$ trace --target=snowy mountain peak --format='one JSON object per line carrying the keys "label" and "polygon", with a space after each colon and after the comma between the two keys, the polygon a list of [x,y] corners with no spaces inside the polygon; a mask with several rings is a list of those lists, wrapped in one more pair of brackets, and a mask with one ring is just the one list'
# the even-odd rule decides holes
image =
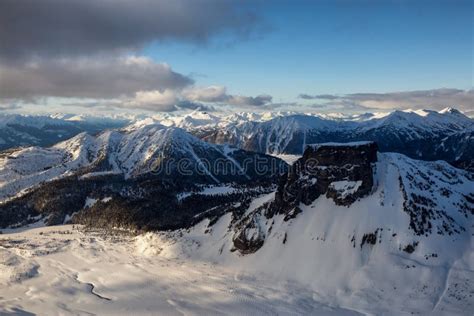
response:
{"label": "snowy mountain peak", "polygon": [[452,114],[456,115],[465,116],[462,112],[454,108],[450,107],[447,107],[439,111],[439,113],[444,114]]}

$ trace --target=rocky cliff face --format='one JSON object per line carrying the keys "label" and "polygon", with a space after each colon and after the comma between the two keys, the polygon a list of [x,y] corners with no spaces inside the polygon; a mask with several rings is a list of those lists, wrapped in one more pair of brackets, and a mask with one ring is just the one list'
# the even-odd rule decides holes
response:
{"label": "rocky cliff face", "polygon": [[[336,205],[349,206],[358,199],[368,195],[373,189],[374,184],[373,173],[373,165],[377,160],[377,144],[373,142],[356,142],[354,143],[327,143],[308,146],[303,156],[290,167],[287,175],[282,176],[273,201],[264,206],[264,213],[267,220],[277,214],[283,214],[286,222],[301,213],[300,204],[309,205],[321,196],[333,199]],[[242,253],[254,252],[263,245],[264,234],[258,227],[259,219],[249,213],[237,226],[237,232],[234,239],[234,247]]]}
{"label": "rocky cliff face", "polygon": [[394,153],[377,153],[377,144],[370,142],[343,144],[331,143],[309,146],[301,159],[294,163],[286,175],[281,177],[279,185],[275,193],[256,208],[250,209],[232,223],[232,248],[242,254],[267,252],[278,244],[284,244],[293,257],[293,247],[305,247],[299,244],[304,240],[307,246],[327,242],[327,255],[331,254],[333,245],[338,244],[341,248],[350,247],[361,250],[362,256],[371,249],[381,245],[402,254],[420,255],[423,260],[435,257],[456,243],[459,251],[471,244],[474,212],[474,177],[472,173],[452,167],[444,161],[430,162],[411,159],[403,155]]}
{"label": "rocky cliff face", "polygon": [[291,168],[287,176],[282,178],[272,208],[281,214],[296,206],[301,202],[307,205],[322,195],[333,199],[337,205],[349,205],[359,198],[365,196],[371,191],[373,184],[373,175],[372,164],[377,161],[377,144],[373,142],[342,143],[328,143],[308,146],[303,156]]}

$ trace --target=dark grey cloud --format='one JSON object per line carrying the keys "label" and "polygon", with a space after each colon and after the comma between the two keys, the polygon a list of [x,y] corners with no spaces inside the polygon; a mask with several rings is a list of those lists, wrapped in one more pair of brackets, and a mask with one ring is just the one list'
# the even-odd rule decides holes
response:
{"label": "dark grey cloud", "polygon": [[0,97],[5,98],[25,99],[39,97],[105,98],[113,98],[125,95],[132,95],[138,91],[149,90],[181,89],[192,84],[193,80],[172,70],[167,64],[156,63],[145,57],[128,57],[127,58],[73,59],[45,60],[38,63],[32,62],[23,64],[7,65],[0,65]]}
{"label": "dark grey cloud", "polygon": [[204,111],[212,112],[216,110],[213,106],[209,105],[206,105],[202,103],[190,101],[188,100],[180,100],[176,105],[177,109],[190,109],[194,110],[198,109]]}
{"label": "dark grey cloud", "polygon": [[358,93],[342,95],[324,95],[312,96],[304,94],[303,96],[310,96],[310,98],[302,97],[304,99],[323,99],[328,100],[323,103],[324,105],[356,110],[357,109],[381,109],[385,110],[400,109],[427,109],[440,110],[446,107],[455,107],[464,111],[472,111],[474,108],[474,90],[466,90],[442,88],[440,89],[424,90],[382,93]]}
{"label": "dark grey cloud", "polygon": [[204,44],[213,35],[223,33],[246,37],[258,29],[260,19],[252,8],[250,2],[227,0],[118,0],[114,1],[108,0],[1,0],[0,5],[0,59],[12,60],[27,59],[34,57],[68,57],[90,55],[101,53],[123,52],[137,49],[152,41],[175,40],[191,41]]}
{"label": "dark grey cloud", "polygon": [[261,106],[269,104],[272,100],[272,96],[268,95],[259,95],[255,97],[248,96],[234,95],[233,95],[228,98],[229,99],[225,102],[232,105],[243,106]]}

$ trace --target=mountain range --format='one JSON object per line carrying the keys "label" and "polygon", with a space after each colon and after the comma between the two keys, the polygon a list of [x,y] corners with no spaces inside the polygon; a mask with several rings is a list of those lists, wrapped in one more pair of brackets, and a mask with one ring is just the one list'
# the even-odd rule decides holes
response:
{"label": "mountain range", "polygon": [[377,142],[381,152],[396,152],[404,154],[412,158],[431,161],[444,160],[456,167],[472,171],[474,167],[474,120],[453,108],[447,108],[439,112],[428,110],[406,111],[396,111],[389,113],[368,113],[356,115],[329,114],[321,115],[286,112],[234,113],[229,115],[199,111],[181,114],[164,114],[148,116],[132,116],[98,117],[83,115],[72,115],[58,114],[46,116],[5,115],[0,117],[0,149],[5,149],[22,146],[49,146],[83,132],[94,135],[104,130],[122,128],[129,131],[148,125],[158,124],[164,126],[181,128],[209,143],[226,144],[254,152],[277,155],[285,154],[302,155],[306,144],[326,142],[348,142],[369,140]]}
{"label": "mountain range", "polygon": [[[293,114],[271,117],[236,115],[231,118],[216,118],[211,114],[199,112],[180,117],[144,118],[124,127],[93,133],[81,132],[69,139],[48,147],[34,146],[8,149],[0,153],[0,228],[5,229],[72,223],[86,228],[139,234],[138,240],[142,249],[157,249],[156,254],[177,252],[186,257],[304,283],[321,296],[317,299],[366,311],[382,299],[401,307],[404,313],[432,310],[436,313],[459,313],[474,308],[473,287],[472,245],[474,206],[474,176],[467,163],[467,170],[453,167],[462,160],[471,161],[472,120],[453,110],[441,112],[397,112],[378,118],[345,120]],[[298,158],[290,164],[275,156],[282,153],[298,154]],[[456,155],[459,159],[430,161],[437,154]],[[377,305],[377,313],[391,312],[390,308]],[[392,147],[403,153],[389,152]],[[411,155],[425,160],[410,158],[404,151]],[[439,147],[442,152],[430,151]]]}
{"label": "mountain range", "polygon": [[0,150],[18,147],[25,147],[34,145],[39,146],[50,146],[62,140],[68,139],[82,132],[87,132],[93,134],[109,128],[119,128],[129,123],[128,119],[116,118],[118,119],[98,118],[94,119],[93,117],[69,115],[57,115],[43,116],[31,115],[5,114],[0,116]]}
{"label": "mountain range", "polygon": [[347,142],[371,140],[378,143],[381,152],[399,152],[415,159],[430,160],[445,160],[457,167],[471,170],[474,166],[474,120],[453,109],[446,109],[440,112],[426,110],[413,112],[396,111],[382,117],[363,120],[336,120],[307,115],[296,115],[280,116],[264,122],[242,122],[215,127],[196,127],[190,131],[208,142],[231,144],[247,150],[273,154],[287,154],[302,155],[306,144],[328,142]]}

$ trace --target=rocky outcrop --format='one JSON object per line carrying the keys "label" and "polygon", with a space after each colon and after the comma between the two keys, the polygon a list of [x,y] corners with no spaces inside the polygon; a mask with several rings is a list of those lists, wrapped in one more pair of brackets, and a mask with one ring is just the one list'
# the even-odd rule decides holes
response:
{"label": "rocky outcrop", "polygon": [[279,185],[273,201],[250,214],[236,226],[233,240],[234,248],[238,250],[243,254],[253,253],[263,245],[265,236],[258,224],[262,211],[267,219],[277,214],[283,214],[285,222],[295,217],[301,212],[300,203],[308,205],[323,195],[334,200],[337,205],[349,206],[358,199],[367,195],[372,191],[374,183],[373,176],[373,165],[377,160],[377,144],[373,142],[357,142],[353,143],[326,143],[307,146],[303,156],[291,166],[287,174],[281,177]]}
{"label": "rocky outcrop", "polygon": [[253,253],[263,246],[265,238],[265,234],[259,222],[259,216],[246,216],[240,223],[236,225],[237,229],[232,240],[234,246],[233,250],[238,250],[242,254],[248,254]]}
{"label": "rocky outcrop", "polygon": [[322,195],[333,199],[336,204],[348,206],[360,198],[370,193],[374,184],[372,164],[377,161],[377,144],[373,142],[357,142],[355,143],[327,143],[308,146],[303,155],[290,169],[287,176],[282,177],[274,201],[269,208],[269,215],[276,213],[282,213],[286,215],[292,215],[300,203],[308,205]]}

